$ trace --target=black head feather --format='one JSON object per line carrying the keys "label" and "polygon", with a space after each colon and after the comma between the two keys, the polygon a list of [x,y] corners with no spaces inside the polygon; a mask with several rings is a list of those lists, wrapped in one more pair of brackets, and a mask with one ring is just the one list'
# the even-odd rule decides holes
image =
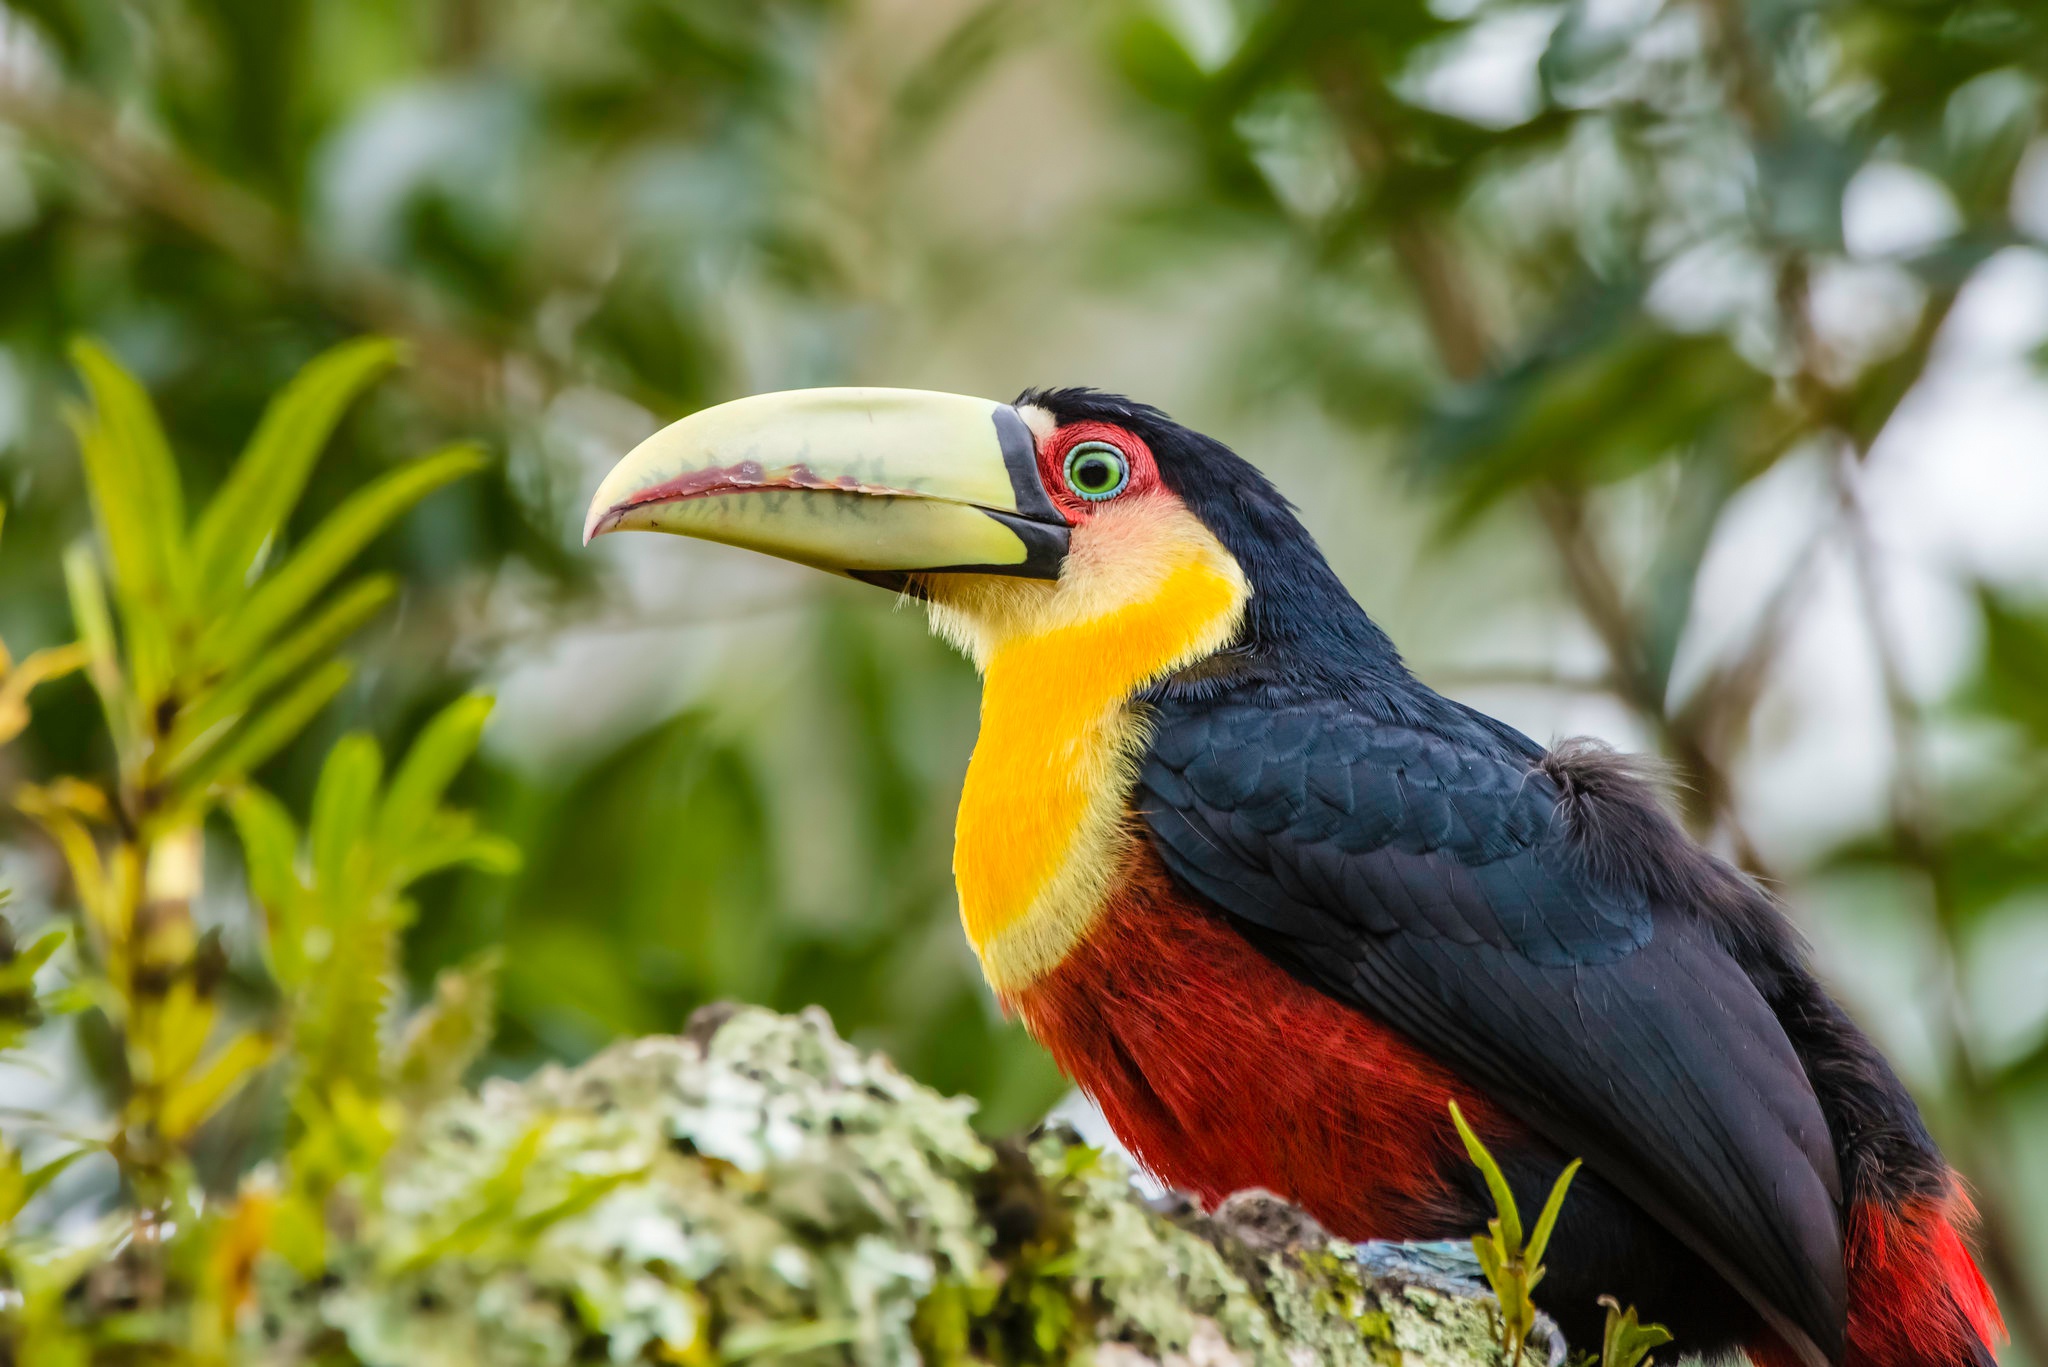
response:
{"label": "black head feather", "polygon": [[1345,588],[1286,498],[1263,473],[1223,443],[1179,424],[1157,407],[1092,388],[1026,389],[1014,402],[1048,410],[1060,424],[1091,420],[1114,424],[1141,436],[1153,453],[1162,481],[1213,532],[1240,565],[1254,591],[1239,639],[1217,659],[1184,672],[1154,691],[1203,693],[1225,689],[1257,693],[1340,697],[1375,715],[1534,757],[1542,750],[1515,729],[1435,693],[1408,672],[1395,646]]}
{"label": "black head feather", "polygon": [[1062,424],[1091,420],[1114,424],[1137,434],[1150,446],[1163,483],[1213,532],[1240,565],[1254,589],[1240,650],[1271,657],[1291,656],[1296,667],[1332,665],[1351,676],[1362,672],[1379,679],[1409,678],[1393,644],[1349,594],[1298,517],[1295,508],[1264,474],[1221,442],[1178,424],[1157,407],[1088,388],[1028,389],[1014,402],[1046,409]]}

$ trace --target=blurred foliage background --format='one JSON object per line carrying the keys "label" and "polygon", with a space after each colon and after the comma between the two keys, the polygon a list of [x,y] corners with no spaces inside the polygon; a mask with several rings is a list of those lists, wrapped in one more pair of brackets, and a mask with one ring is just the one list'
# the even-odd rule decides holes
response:
{"label": "blurred foliage background", "polygon": [[[60,415],[80,392],[68,344],[92,334],[156,399],[192,507],[218,490],[269,396],[328,346],[367,331],[399,339],[410,362],[347,416],[276,543],[296,547],[347,493],[458,437],[483,444],[488,468],[428,495],[362,557],[396,589],[351,648],[358,668],[314,722],[254,775],[303,821],[335,738],[362,729],[398,755],[449,701],[480,687],[500,703],[452,797],[525,852],[519,872],[444,870],[415,885],[401,952],[412,999],[443,969],[502,946],[501,1023],[478,1069],[515,1073],[680,1021],[714,997],[828,1007],[842,1028],[940,1088],[978,1094],[992,1130],[1028,1124],[1065,1092],[1045,1058],[994,1010],[953,923],[949,819],[975,725],[972,673],[884,595],[704,545],[647,537],[577,548],[582,501],[609,463],[662,421],[756,389],[854,381],[1008,395],[1030,383],[1126,389],[1231,442],[1281,480],[1351,585],[1430,681],[1547,739],[1584,730],[1665,755],[1694,830],[1781,890],[1831,982],[1900,1063],[1984,1209],[1983,1243],[2023,1360],[2048,1364],[2048,392],[2048,10],[2030,0],[500,0],[10,0],[0,11],[0,632],[17,658],[77,639],[63,563],[92,525],[77,442]],[[128,1084],[90,1010],[47,1022],[0,1077],[8,1131],[29,1154],[54,1133],[103,1134]],[[0,751],[0,792],[118,768],[84,673],[42,685],[27,730]],[[232,1012],[260,1021],[270,1002],[238,841],[213,818],[191,916],[220,948]],[[17,934],[72,916],[77,894],[56,848],[26,819],[0,827]],[[77,1163],[36,1199],[54,1214],[111,1198],[112,1166]]]}

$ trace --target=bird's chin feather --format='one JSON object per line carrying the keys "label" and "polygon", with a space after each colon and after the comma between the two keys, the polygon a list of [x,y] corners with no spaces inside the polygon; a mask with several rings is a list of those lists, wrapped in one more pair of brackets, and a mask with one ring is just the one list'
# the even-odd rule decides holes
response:
{"label": "bird's chin feather", "polygon": [[984,673],[995,654],[1007,644],[1102,620],[1154,597],[1175,571],[1194,563],[1211,567],[1241,588],[1241,596],[1250,596],[1244,577],[1232,556],[1176,496],[1162,491],[1107,504],[1071,531],[1067,557],[1057,582],[974,574],[933,574],[920,578],[933,630],[968,656]]}

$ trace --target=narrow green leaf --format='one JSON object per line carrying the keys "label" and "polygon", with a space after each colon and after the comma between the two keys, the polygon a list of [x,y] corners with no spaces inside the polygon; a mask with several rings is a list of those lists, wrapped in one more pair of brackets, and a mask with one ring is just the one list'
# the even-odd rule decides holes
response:
{"label": "narrow green leaf", "polygon": [[396,578],[379,574],[367,576],[350,586],[303,627],[255,657],[244,671],[232,676],[216,689],[203,695],[181,713],[161,751],[166,771],[175,774],[191,764],[227,734],[228,729],[275,689],[352,634],[396,595]]}
{"label": "narrow green leaf", "polygon": [[522,865],[522,852],[516,843],[502,836],[465,829],[462,833],[425,839],[410,846],[391,870],[391,886],[403,887],[429,874],[448,868],[466,865],[482,873],[502,876],[516,873]]}
{"label": "narrow green leaf", "polygon": [[116,749],[125,767],[135,759],[139,748],[140,723],[124,681],[111,615],[96,558],[90,544],[82,541],[68,547],[62,559],[70,604],[79,639],[87,647],[89,676],[100,699]]}
{"label": "narrow green leaf", "polygon": [[182,786],[197,793],[214,784],[239,780],[289,743],[346,684],[353,670],[347,662],[334,659],[312,673],[270,708],[250,720],[226,748],[219,751],[212,760],[186,776]]}
{"label": "narrow green leaf", "polygon": [[1489,1284],[1497,1288],[1503,1265],[1498,1248],[1493,1238],[1488,1236],[1474,1236],[1471,1240],[1476,1258]]}
{"label": "narrow green leaf", "polygon": [[1581,1165],[1581,1160],[1574,1159],[1557,1178],[1546,1203],[1531,1234],[1525,1256],[1526,1262],[1534,1267],[1540,1263],[1554,1228],[1571,1183]]}
{"label": "narrow green leaf", "polygon": [[263,547],[283,526],[301,496],[312,469],[344,412],[356,397],[401,360],[400,344],[385,338],[363,338],[337,346],[309,363],[269,405],[250,443],[196,525],[193,542],[199,602],[208,613],[226,612],[240,595]]}
{"label": "narrow green leaf", "polygon": [[231,795],[226,805],[241,843],[250,894],[263,913],[266,932],[264,943],[273,976],[287,991],[295,990],[306,980],[302,914],[306,893],[296,871],[299,833],[282,803],[262,789],[246,785]]}
{"label": "narrow green leaf", "polygon": [[494,947],[437,975],[433,999],[410,1020],[395,1065],[396,1092],[403,1105],[416,1114],[457,1090],[466,1071],[490,1043],[496,1019],[497,982],[503,960],[502,952]]}
{"label": "narrow green leaf", "polygon": [[1662,1324],[1639,1325],[1636,1310],[1632,1305],[1624,1311],[1614,1296],[1601,1295],[1596,1302],[1607,1310],[1600,1363],[1602,1367],[1647,1367],[1647,1354],[1655,1348],[1672,1341],[1672,1334]]}
{"label": "narrow green leaf", "polygon": [[47,1161],[28,1171],[24,1176],[23,1185],[26,1197],[32,1198],[79,1159],[96,1150],[88,1147],[72,1150]]}
{"label": "narrow green leaf", "polygon": [[[0,991],[11,994],[31,988],[36,974],[67,938],[67,931],[61,927],[53,927],[43,933],[27,947],[20,949],[10,958],[0,964]],[[5,930],[4,924],[0,924],[0,932]]]}
{"label": "narrow green leaf", "polygon": [[323,766],[314,797],[309,833],[315,888],[337,905],[352,900],[348,890],[351,855],[362,847],[371,830],[383,768],[382,755],[374,739],[363,733],[352,733],[335,744]]}
{"label": "narrow green leaf", "polygon": [[275,902],[302,890],[295,869],[298,850],[298,832],[284,805],[264,789],[247,785],[231,795],[226,804],[243,849],[245,867],[252,895],[260,902]]}
{"label": "narrow green leaf", "polygon": [[182,603],[184,504],[176,465],[148,394],[139,383],[97,343],[81,337],[72,343],[71,354],[95,405],[91,416],[72,414],[94,501],[115,558],[117,576],[124,595],[166,606]]}
{"label": "narrow green leaf", "polygon": [[306,607],[341,569],[392,521],[432,491],[487,464],[483,451],[465,444],[432,455],[387,474],[348,498],[318,527],[290,560],[249,594],[241,609],[206,635],[201,654],[213,664],[231,667],[259,649],[271,636]]}
{"label": "narrow green leaf", "polygon": [[1523,1233],[1514,1197],[1498,1164],[1470,1127],[1455,1102],[1450,1102],[1448,1108],[1470,1159],[1480,1169],[1496,1207],[1500,1220],[1504,1255],[1511,1259],[1521,1256]]}
{"label": "narrow green leaf", "polygon": [[278,1052],[275,1043],[254,1031],[246,1031],[232,1038],[199,1072],[174,1089],[166,1099],[157,1122],[164,1134],[175,1143],[203,1124],[245,1080]]}
{"label": "narrow green leaf", "polygon": [[449,704],[429,722],[415,741],[392,780],[377,826],[377,842],[381,850],[395,853],[427,832],[447,786],[474,753],[495,701],[487,695],[467,695]]}
{"label": "narrow green leaf", "polygon": [[73,1150],[27,1171],[23,1169],[19,1152],[0,1139],[0,1231],[4,1229],[28,1202],[75,1161],[92,1150],[83,1148]]}

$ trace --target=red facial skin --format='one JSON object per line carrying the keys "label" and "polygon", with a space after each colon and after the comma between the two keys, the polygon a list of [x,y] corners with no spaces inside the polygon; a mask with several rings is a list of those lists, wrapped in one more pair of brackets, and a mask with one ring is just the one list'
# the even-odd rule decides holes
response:
{"label": "red facial skin", "polygon": [[[1163,489],[1150,447],[1139,436],[1112,424],[1088,420],[1061,427],[1039,443],[1038,454],[1042,486],[1071,525],[1082,526],[1105,506]],[[1088,441],[1106,442],[1122,452],[1130,468],[1126,487],[1108,499],[1088,500],[1072,492],[1065,479],[1065,460],[1074,447]]]}

